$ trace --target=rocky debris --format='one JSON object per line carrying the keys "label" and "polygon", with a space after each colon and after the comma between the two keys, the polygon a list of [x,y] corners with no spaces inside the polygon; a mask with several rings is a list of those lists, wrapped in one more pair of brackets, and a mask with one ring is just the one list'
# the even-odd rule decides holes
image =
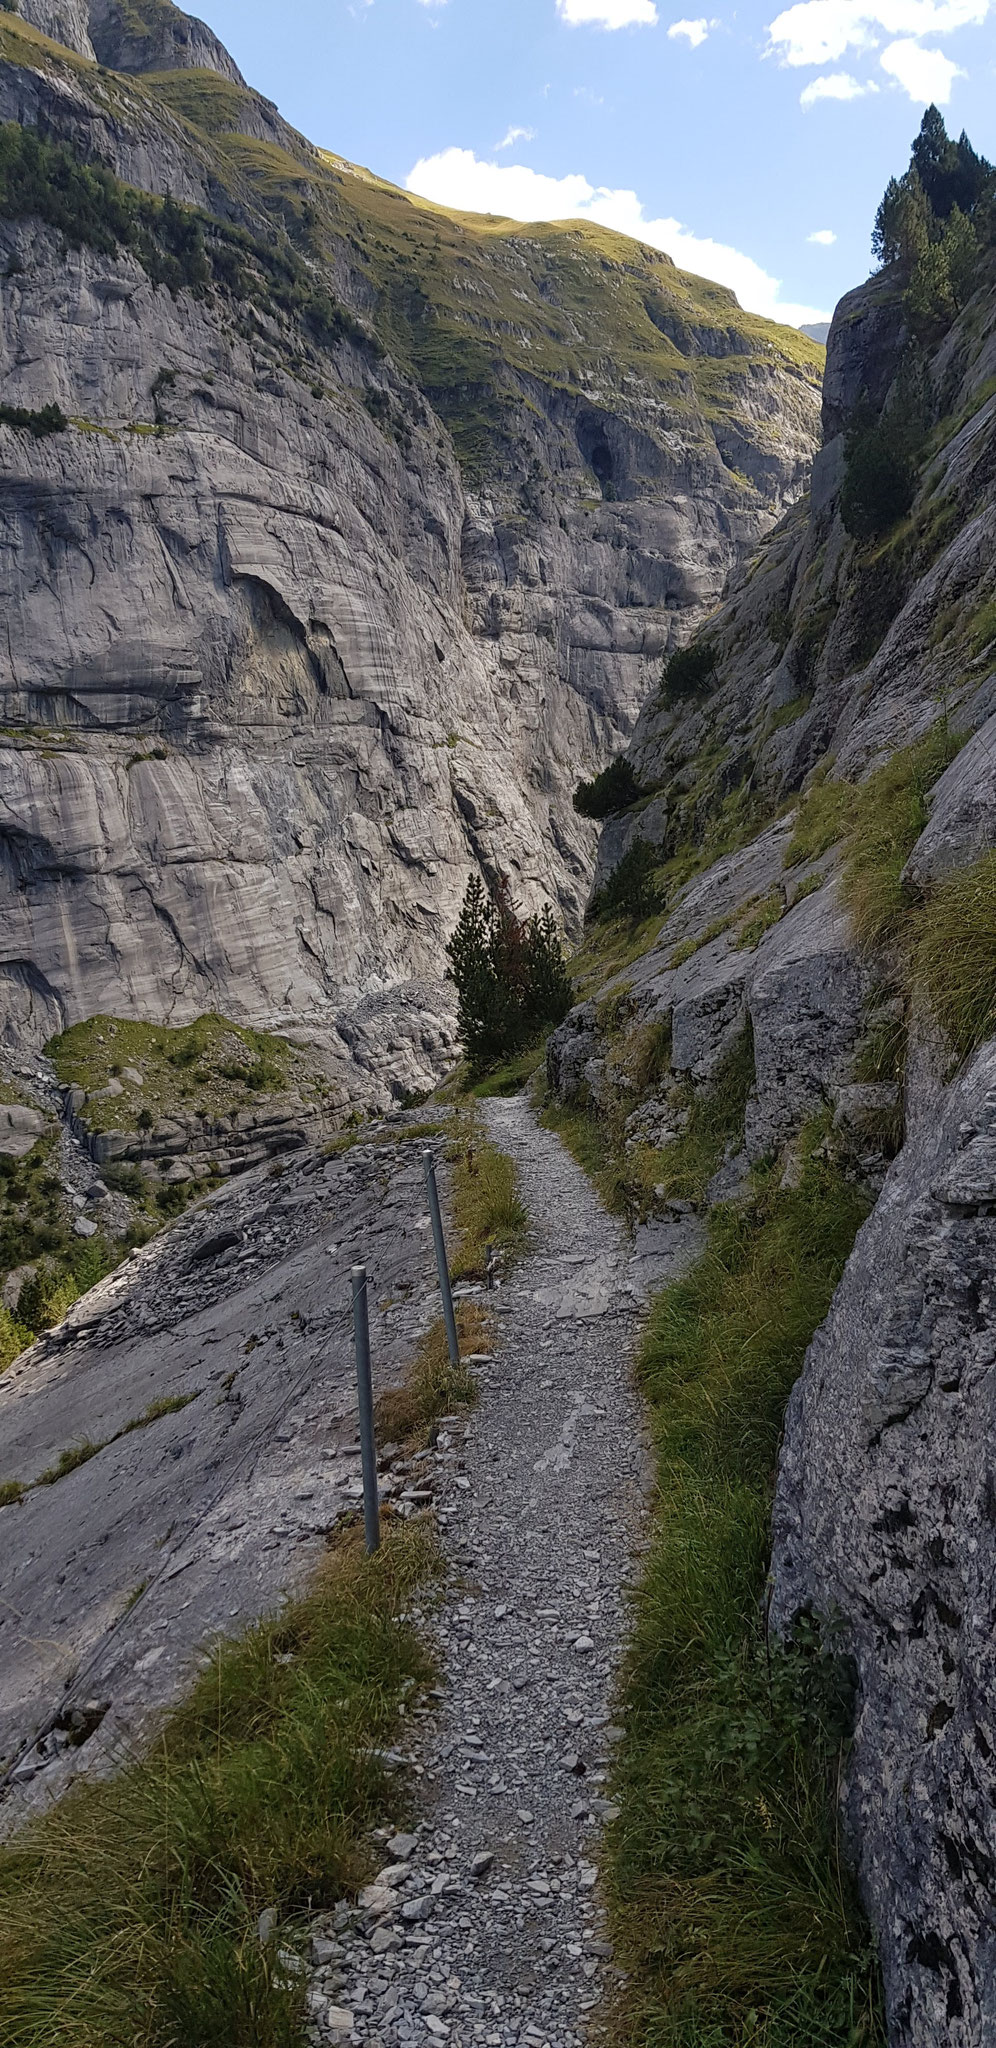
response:
{"label": "rocky debris", "polygon": [[[230,1117],[174,1116],[160,1118],[149,1131],[92,1131],[83,1115],[84,1105],[71,1102],[81,1091],[67,1090],[67,1112],[70,1124],[97,1164],[135,1164],[167,1178],[228,1177],[310,1144],[331,1133],[336,1123],[320,1105],[306,1102],[296,1093],[269,1097],[257,1108],[236,1110]],[[114,1094],[112,1084],[100,1093]],[[175,1176],[176,1166],[182,1165],[182,1174]]]}
{"label": "rocky debris", "polygon": [[[634,1287],[631,1247],[556,1138],[538,1129],[523,1097],[482,1104],[494,1140],[515,1158],[534,1228],[532,1244],[492,1302],[501,1328],[494,1354],[478,1361],[481,1401],[470,1419],[443,1418],[434,1449],[420,1460],[452,1567],[448,1604],[426,1619],[439,1641],[445,1668],[444,1689],[422,1711],[408,1744],[417,1822],[410,1832],[380,1834],[378,1873],[357,1899],[313,1924],[308,2031],[316,2044],[345,2039],[386,2048],[435,2040],[503,2048],[576,2048],[601,2036],[597,2007],[615,1980],[597,1892],[598,1834],[614,1811],[606,1789],[615,1734],[610,1711],[626,1623],[625,1596],[641,1537],[643,1424],[629,1364],[642,1297]],[[601,1273],[597,1287],[581,1299],[578,1268],[593,1261]]]}
{"label": "rocky debris", "polygon": [[[308,1150],[218,1190],[97,1286],[0,1378],[0,1479],[31,1484],[66,1449],[85,1441],[103,1448],[56,1483],[36,1488],[5,1510],[0,1561],[0,1758],[19,1767],[2,1812],[5,1829],[84,1769],[97,1769],[140,1738],[150,1716],[183,1692],[203,1641],[214,1632],[236,1633],[302,1583],[338,1516],[355,1508],[361,1496],[351,1321],[350,1266],[361,1258],[371,1272],[372,1346],[377,1391],[398,1384],[418,1337],[439,1312],[422,1164],[423,1142],[378,1142],[372,1139],[332,1159]],[[99,1727],[85,1745],[36,1747],[66,1715],[94,1696],[110,1703]],[[418,1471],[392,1453],[381,1483],[402,1516],[419,1510],[411,1497]]]}

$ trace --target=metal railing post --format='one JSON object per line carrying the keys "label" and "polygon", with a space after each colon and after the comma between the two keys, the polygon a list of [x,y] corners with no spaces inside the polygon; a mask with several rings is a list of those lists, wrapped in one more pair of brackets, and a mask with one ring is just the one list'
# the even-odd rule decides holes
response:
{"label": "metal railing post", "polygon": [[459,1365],[460,1351],[447,1259],[433,1152],[426,1147],[423,1156],[443,1310],[450,1361],[454,1365]]}
{"label": "metal railing post", "polygon": [[378,1550],[380,1542],[380,1519],[370,1351],[366,1266],[356,1264],[352,1269],[353,1308],[363,1489],[365,1542],[368,1554]]}

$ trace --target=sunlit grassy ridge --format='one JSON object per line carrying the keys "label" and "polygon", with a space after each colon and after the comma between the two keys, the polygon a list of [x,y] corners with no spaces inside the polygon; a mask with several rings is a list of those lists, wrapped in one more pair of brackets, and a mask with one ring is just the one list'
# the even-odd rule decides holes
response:
{"label": "sunlit grassy ridge", "polygon": [[510,433],[509,400],[519,409],[518,428],[527,426],[531,396],[523,378],[597,397],[610,391],[614,411],[638,409],[649,393],[664,409],[660,429],[679,426],[705,440],[712,424],[741,415],[747,383],[760,374],[788,373],[812,388],[820,382],[825,351],[799,332],[742,311],[729,288],[680,272],[662,252],[591,222],[521,223],[458,212],[411,195],[286,130],[283,143],[252,138],[245,131],[258,123],[259,105],[253,92],[211,72],[193,70],[118,77],[53,44],[10,14],[0,15],[0,61],[71,70],[76,86],[93,84],[99,109],[158,120],[181,132],[216,186],[258,223],[265,219],[319,268],[330,259],[352,271],[354,299],[369,302],[369,318],[379,338],[416,381],[451,431],[463,466],[476,471],[500,462]]}

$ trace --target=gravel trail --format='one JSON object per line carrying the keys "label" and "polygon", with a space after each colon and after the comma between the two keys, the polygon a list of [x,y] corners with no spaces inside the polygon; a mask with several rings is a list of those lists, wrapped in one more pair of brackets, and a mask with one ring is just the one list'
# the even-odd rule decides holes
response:
{"label": "gravel trail", "polygon": [[605,1796],[614,1680],[625,1629],[625,1590],[640,1537],[645,1461],[643,1421],[630,1367],[647,1269],[557,1138],[538,1127],[524,1096],[481,1104],[492,1139],[515,1159],[532,1226],[529,1247],[491,1303],[499,1326],[494,1358],[479,1364],[480,1404],[468,1421],[445,1420],[422,1468],[433,1494],[453,1575],[437,1629],[445,1664],[445,1689],[413,1750],[420,1776],[419,1819],[411,1835],[385,1841],[384,1869],[353,1910],[343,1906],[316,1930],[311,2000],[315,2040],[384,2045],[438,2041],[567,2048],[598,2036],[594,2009],[612,1980],[611,1952],[600,1924],[596,1885],[600,1829],[611,1813]]}

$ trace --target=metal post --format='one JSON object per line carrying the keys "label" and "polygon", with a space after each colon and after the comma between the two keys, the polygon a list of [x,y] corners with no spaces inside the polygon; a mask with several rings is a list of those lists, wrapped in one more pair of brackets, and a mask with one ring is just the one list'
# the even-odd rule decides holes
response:
{"label": "metal post", "polygon": [[454,1365],[459,1365],[460,1351],[446,1252],[433,1152],[427,1148],[423,1154],[433,1233],[450,1362]]}
{"label": "metal post", "polygon": [[366,1268],[361,1264],[352,1267],[353,1306],[364,1505],[364,1525],[367,1554],[378,1550],[380,1542],[380,1521],[370,1353]]}

